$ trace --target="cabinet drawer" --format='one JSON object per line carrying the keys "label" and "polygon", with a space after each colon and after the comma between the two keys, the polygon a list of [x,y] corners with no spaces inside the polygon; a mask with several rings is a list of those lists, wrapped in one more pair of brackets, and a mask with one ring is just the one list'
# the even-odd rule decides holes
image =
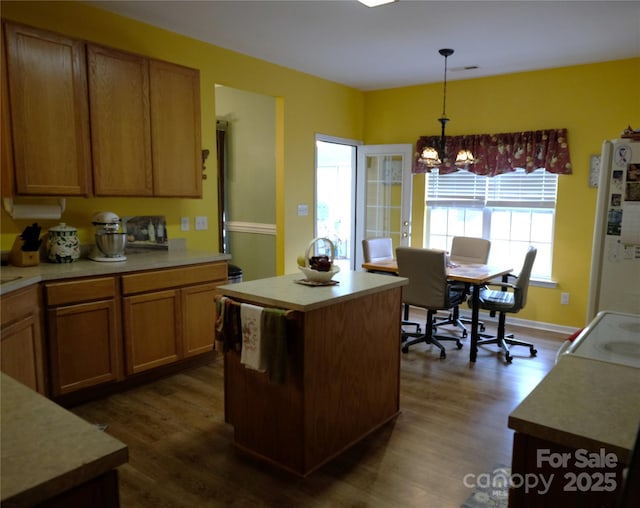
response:
{"label": "cabinet drawer", "polygon": [[45,287],[46,305],[49,307],[74,303],[80,303],[97,300],[114,298],[117,293],[116,277],[104,277],[102,278],[97,278],[46,284]]}
{"label": "cabinet drawer", "polygon": [[185,267],[124,275],[122,277],[122,291],[124,295],[169,288],[187,286],[200,283],[215,282],[224,283],[227,278],[227,266],[226,262],[195,265]]}
{"label": "cabinet drawer", "polygon": [[3,326],[38,311],[39,309],[39,297],[38,286],[34,285],[2,296],[1,301],[1,321]]}

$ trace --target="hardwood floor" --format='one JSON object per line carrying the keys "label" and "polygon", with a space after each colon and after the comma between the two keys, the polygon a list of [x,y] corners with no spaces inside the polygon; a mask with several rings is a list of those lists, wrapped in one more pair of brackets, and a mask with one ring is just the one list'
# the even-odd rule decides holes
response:
{"label": "hardwood floor", "polygon": [[[221,356],[209,363],[155,382],[73,408],[73,412],[93,423],[108,424],[107,432],[129,445],[129,463],[119,468],[121,506],[126,507],[154,507],[260,506],[279,507],[459,507],[472,491],[463,484],[465,474],[489,472],[495,463],[510,464],[513,431],[507,428],[507,416],[553,366],[556,352],[565,338],[562,334],[510,327],[520,337],[535,342],[539,356],[530,359],[528,348],[515,347],[513,364],[506,365],[493,347],[480,349],[476,364],[469,363],[468,339],[460,352],[447,342],[447,358],[440,361],[437,349],[423,344],[412,346],[408,354],[402,355],[401,378],[401,414],[392,422],[305,479],[297,478],[254,462],[237,453],[232,445],[233,429],[224,422],[223,373]],[[424,319],[420,311],[413,311],[412,318]]]}

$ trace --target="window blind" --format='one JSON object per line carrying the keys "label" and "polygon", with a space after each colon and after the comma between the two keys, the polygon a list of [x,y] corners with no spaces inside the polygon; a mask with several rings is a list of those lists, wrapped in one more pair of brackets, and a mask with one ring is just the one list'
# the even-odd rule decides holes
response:
{"label": "window blind", "polygon": [[497,207],[502,206],[536,208],[554,208],[557,196],[557,175],[549,173],[543,169],[539,169],[527,174],[523,169],[493,177],[480,176],[465,170],[442,175],[436,169],[427,175],[427,204],[449,205],[464,204],[468,206],[490,206]]}

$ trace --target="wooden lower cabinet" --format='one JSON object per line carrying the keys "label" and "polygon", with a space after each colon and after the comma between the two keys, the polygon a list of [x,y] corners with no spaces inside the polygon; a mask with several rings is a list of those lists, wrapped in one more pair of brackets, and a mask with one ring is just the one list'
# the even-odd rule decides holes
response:
{"label": "wooden lower cabinet", "polygon": [[[227,281],[227,262],[214,262],[175,268],[127,273],[119,275],[68,279],[42,283],[47,335],[47,348],[41,332],[40,289],[37,285],[2,297],[2,371],[44,394],[48,371],[49,385],[47,394],[59,400],[85,398],[95,393],[112,389],[107,385],[124,381],[137,374],[167,366],[213,351],[216,314],[214,298],[217,286]],[[99,387],[68,397],[71,393]]]}
{"label": "wooden lower cabinet", "polygon": [[211,351],[216,318],[214,299],[216,292],[217,283],[195,285],[181,290],[183,351],[186,358]]}
{"label": "wooden lower cabinet", "polygon": [[216,317],[214,298],[217,286],[226,282],[228,264],[219,262],[123,275],[122,281],[126,375],[132,375],[213,350],[215,321]]}
{"label": "wooden lower cabinet", "polygon": [[175,362],[182,357],[181,333],[180,324],[180,295],[179,290],[168,290],[127,297],[123,298],[123,304],[125,328],[126,374],[132,374]]}
{"label": "wooden lower cabinet", "polygon": [[0,370],[25,385],[42,394],[46,394],[45,369],[44,353],[40,307],[40,295],[38,286],[33,286],[13,292],[1,298],[1,313]]}
{"label": "wooden lower cabinet", "polygon": [[[120,314],[120,301],[117,291],[117,279],[113,277],[106,277],[45,284],[45,293],[47,300],[47,321],[49,345],[49,361],[52,397],[62,395],[78,390],[122,379],[122,340]],[[92,297],[95,301],[85,302]]]}

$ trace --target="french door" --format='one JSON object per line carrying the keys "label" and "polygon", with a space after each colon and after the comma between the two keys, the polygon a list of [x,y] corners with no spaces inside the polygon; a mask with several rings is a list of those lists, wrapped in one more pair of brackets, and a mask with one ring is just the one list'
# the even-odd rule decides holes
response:
{"label": "french door", "polygon": [[413,149],[412,144],[394,144],[392,145],[363,145],[357,147],[356,198],[356,210],[355,225],[356,247],[354,255],[354,269],[359,270],[363,261],[361,242],[363,238],[378,237],[391,237],[394,247],[410,245],[411,231],[411,208],[412,176],[411,169]]}
{"label": "french door", "polygon": [[412,182],[411,167],[413,146],[409,144],[387,145],[361,145],[356,141],[317,135],[316,146],[315,232],[315,236],[329,237],[336,247],[336,262],[343,269],[360,270],[363,260],[361,243],[364,238],[384,236],[393,238],[394,247],[410,245],[411,229],[411,188]]}

